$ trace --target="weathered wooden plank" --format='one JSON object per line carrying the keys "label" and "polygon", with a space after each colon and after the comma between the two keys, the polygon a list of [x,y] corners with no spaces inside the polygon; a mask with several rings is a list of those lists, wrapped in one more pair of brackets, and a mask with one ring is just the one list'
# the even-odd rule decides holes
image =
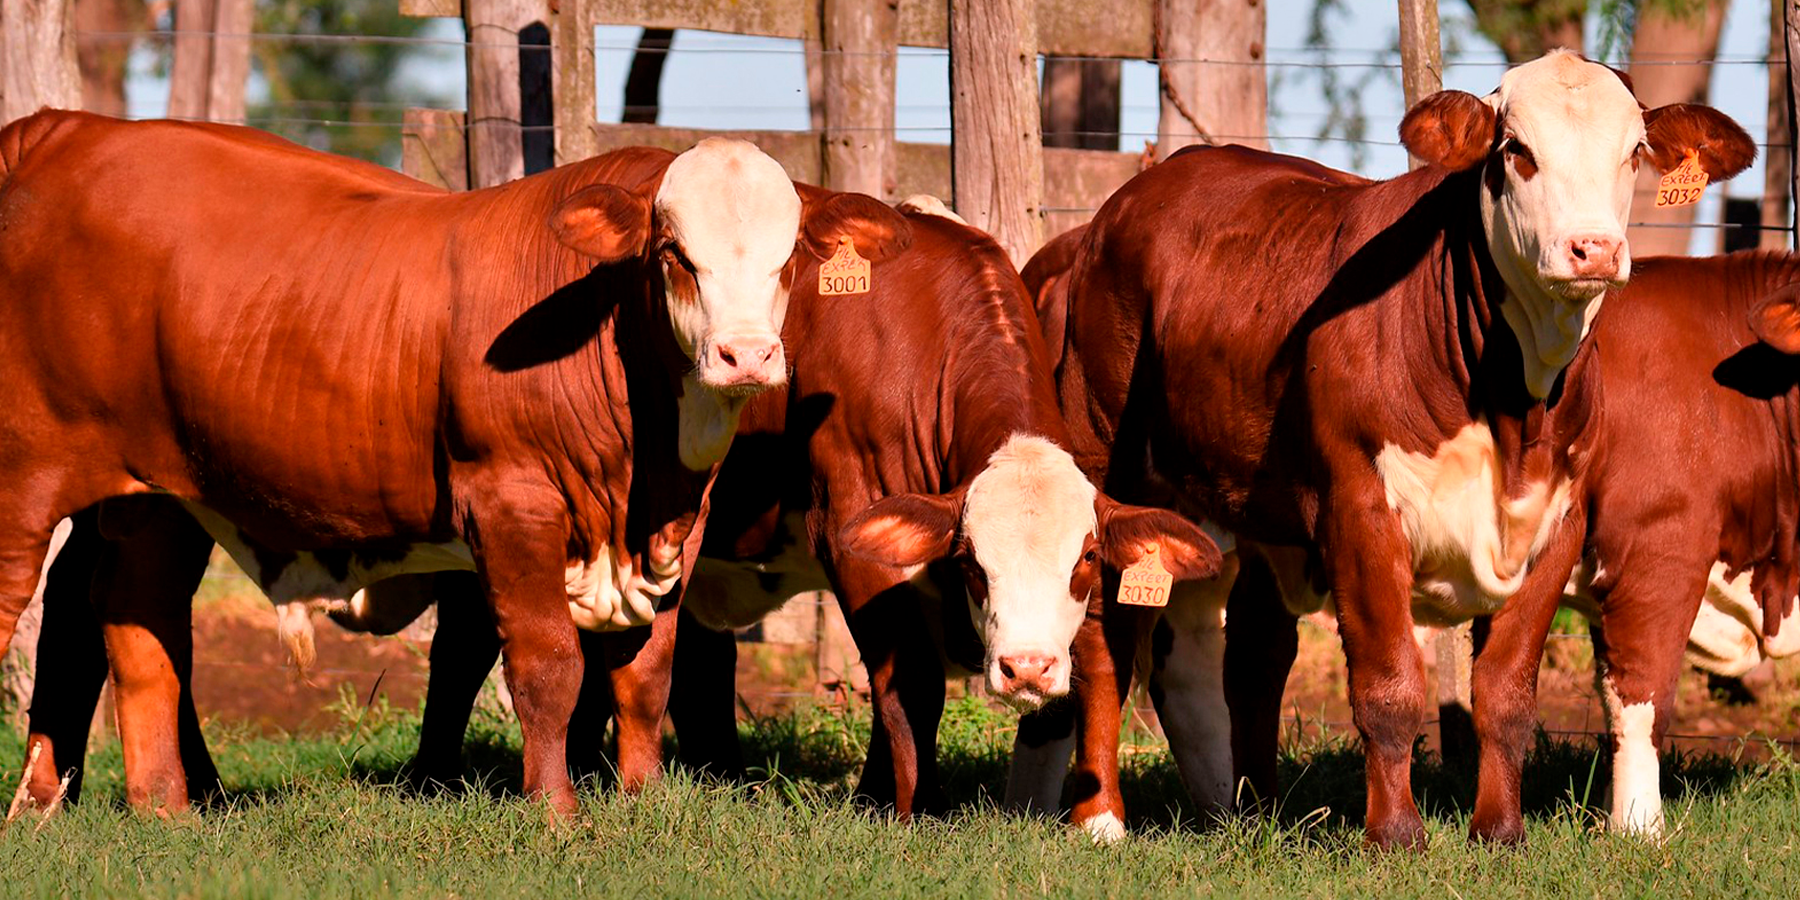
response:
{"label": "weathered wooden plank", "polygon": [[1045,236],[1052,237],[1091,219],[1094,211],[1121,186],[1141,171],[1143,163],[1142,154],[1066,148],[1046,148],[1043,157],[1044,183]]}
{"label": "weathered wooden plank", "polygon": [[784,38],[817,39],[819,35],[818,0],[589,0],[593,5],[596,23],[635,25],[650,28],[680,28]]}
{"label": "weathered wooden plank", "polygon": [[1796,248],[1800,248],[1800,161],[1795,160],[1800,154],[1795,141],[1800,132],[1800,116],[1795,109],[1800,98],[1800,0],[1782,0],[1786,55],[1787,98],[1790,160],[1796,162],[1790,167],[1793,180],[1790,195],[1793,201],[1790,205],[1790,225],[1794,230]]}
{"label": "weathered wooden plank", "polygon": [[1266,9],[1261,0],[1157,0],[1161,5],[1161,101],[1157,155],[1159,160],[1194,142],[1237,143],[1255,147],[1267,147],[1267,82],[1265,65]]}
{"label": "weathered wooden plank", "polygon": [[81,109],[81,88],[75,49],[72,0],[0,0],[0,124],[29,114],[44,106],[71,109]]}
{"label": "weathered wooden plank", "polygon": [[895,145],[896,15],[890,0],[821,0],[823,23],[822,84],[824,115],[823,156],[825,185],[833,190],[862,192],[882,199],[892,199],[895,188]]}
{"label": "weathered wooden plank", "polygon": [[654,146],[678,152],[688,149],[701,139],[712,136],[729,136],[751,141],[782,165],[791,179],[813,184],[822,184],[822,168],[820,146],[817,136],[807,132],[781,131],[721,131],[640,124],[593,123],[596,154],[628,146]]}
{"label": "weathered wooden plank", "polygon": [[170,91],[166,114],[172,118],[194,120],[207,119],[212,49],[211,33],[215,8],[213,0],[187,0],[176,4],[174,16],[176,35],[173,39],[173,56],[170,73]]}
{"label": "weathered wooden plank", "polygon": [[[1039,0],[1035,5],[1039,52],[1051,56],[1079,56],[1145,59],[1151,55],[1152,0],[1119,0],[1097,5],[1093,0]],[[948,47],[944,0],[898,0],[899,22],[899,42],[905,46]]]}
{"label": "weathered wooden plank", "polygon": [[1017,265],[1023,265],[1042,243],[1043,151],[1038,114],[1036,55],[1036,23],[1031,0],[950,0],[950,87],[953,136],[951,165],[954,209],[974,226],[989,232]]}
{"label": "weathered wooden plank", "polygon": [[412,17],[461,17],[463,13],[461,0],[399,0],[399,11],[401,15]]}
{"label": "weathered wooden plank", "polygon": [[252,0],[213,0],[214,5],[211,63],[208,79],[207,118],[216,122],[242,123],[247,119],[246,88],[251,66],[251,40],[249,36],[254,30]]}
{"label": "weathered wooden plank", "polygon": [[[1442,54],[1437,0],[1399,0],[1400,41],[1404,101],[1409,110],[1422,99],[1442,89]],[[1409,154],[1410,168],[1420,168],[1424,163]]]}
{"label": "weathered wooden plank", "polygon": [[1786,214],[1794,152],[1789,111],[1788,81],[1789,73],[1780,62],[1786,54],[1784,3],[1773,3],[1771,7],[1770,38],[1768,44],[1767,152],[1765,156],[1765,181],[1761,209],[1759,248],[1781,250],[1789,246],[1790,235],[1785,229],[1789,224]]}
{"label": "weathered wooden plank", "polygon": [[412,108],[404,111],[402,138],[402,171],[409,176],[451,190],[459,191],[468,189],[468,161],[464,113],[458,111]]}

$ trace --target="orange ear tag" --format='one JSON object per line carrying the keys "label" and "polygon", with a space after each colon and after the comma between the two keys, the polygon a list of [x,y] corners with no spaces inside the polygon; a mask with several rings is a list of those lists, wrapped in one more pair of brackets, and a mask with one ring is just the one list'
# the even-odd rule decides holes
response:
{"label": "orange ear tag", "polygon": [[867,293],[872,285],[871,262],[857,254],[852,238],[845,236],[839,239],[838,248],[831,258],[820,264],[819,271],[818,294],[823,295],[841,295]]}
{"label": "orange ear tag", "polygon": [[1151,607],[1163,607],[1168,604],[1169,596],[1174,579],[1161,563],[1158,545],[1150,544],[1140,560],[1122,571],[1118,600],[1123,604]]}
{"label": "orange ear tag", "polygon": [[1710,179],[1698,161],[1696,152],[1690,150],[1677,168],[1663,175],[1658,184],[1654,206],[1658,208],[1683,206],[1697,203]]}

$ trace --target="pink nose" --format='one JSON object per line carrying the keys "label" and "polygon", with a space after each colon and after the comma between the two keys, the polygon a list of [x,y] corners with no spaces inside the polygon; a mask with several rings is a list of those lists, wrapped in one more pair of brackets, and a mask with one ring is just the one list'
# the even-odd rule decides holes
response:
{"label": "pink nose", "polygon": [[1619,273],[1620,254],[1625,242],[1620,238],[1606,235],[1586,235],[1573,238],[1567,244],[1566,251],[1571,270],[1577,278],[1615,279]]}
{"label": "pink nose", "polygon": [[1000,682],[998,686],[1002,692],[1009,694],[1028,691],[1047,695],[1054,686],[1053,670],[1057,661],[1054,656],[1031,654],[1001,656],[997,660]]}
{"label": "pink nose", "polygon": [[726,385],[764,385],[777,383],[784,372],[785,362],[781,341],[777,337],[735,336],[730,338],[713,341],[708,350],[707,369],[711,370],[709,380]]}

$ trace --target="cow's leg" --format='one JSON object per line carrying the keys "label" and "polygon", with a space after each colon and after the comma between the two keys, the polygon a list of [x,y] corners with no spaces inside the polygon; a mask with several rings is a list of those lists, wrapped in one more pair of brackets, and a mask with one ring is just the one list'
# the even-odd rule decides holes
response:
{"label": "cow's leg", "polygon": [[501,643],[506,678],[524,739],[524,791],[547,802],[554,816],[574,816],[579,804],[567,768],[566,746],[569,724],[580,690],[584,664],[576,628],[570,616],[564,581],[567,526],[560,520],[548,521],[533,511],[559,508],[560,499],[554,492],[532,493],[501,487],[470,492],[482,503],[502,506],[485,516],[477,509],[470,532]]}
{"label": "cow's leg", "polygon": [[902,820],[937,804],[936,733],[944,702],[944,671],[933,639],[924,624],[917,588],[905,582],[876,592],[871,586],[890,579],[879,572],[867,571],[855,560],[841,560],[835,587],[854,641],[868,670],[874,715],[870,749],[856,793],[882,805],[892,804]]}
{"label": "cow's leg", "polygon": [[419,786],[447,784],[462,774],[462,748],[470,718],[481,688],[500,653],[500,640],[478,576],[469,572],[446,572],[435,575],[433,588],[437,609],[437,622],[431,645],[428,684],[417,750],[410,766],[411,778]]}
{"label": "cow's leg", "polygon": [[612,694],[619,788],[629,792],[637,791],[662,775],[664,718],[668,708],[679,606],[660,609],[650,627],[604,635],[608,646],[607,662]]}
{"label": "cow's leg", "polygon": [[[621,635],[581,630],[578,635],[584,659],[593,662],[584,669],[579,696],[570,720],[567,744],[567,758],[572,777],[579,780],[609,772],[616,774],[616,765],[609,765],[606,758],[607,727],[614,719],[614,704],[611,668],[607,661],[609,656],[617,653],[614,644]],[[634,635],[642,629],[637,629],[626,634]]]}
{"label": "cow's leg", "polygon": [[69,777],[67,800],[72,803],[79,798],[90,726],[108,672],[104,640],[90,597],[95,573],[105,543],[98,530],[96,510],[90,509],[74,515],[69,536],[52,563],[44,587],[42,624],[38,641],[37,670],[28,718],[27,760],[33,747],[42,747],[36,766],[25,774],[30,798],[41,807],[48,804],[60,789],[63,776]]}
{"label": "cow's leg", "polygon": [[1547,635],[1572,568],[1579,556],[1585,532],[1585,518],[1575,514],[1561,523],[1535,561],[1522,586],[1490,620],[1472,671],[1472,702],[1479,758],[1476,802],[1470,825],[1470,839],[1515,844],[1524,839],[1520,793],[1522,764],[1537,716],[1536,692],[1539,664]]}
{"label": "cow's leg", "polygon": [[[1596,646],[1596,665],[1605,667],[1598,679],[1613,747],[1609,828],[1614,831],[1655,836],[1663,831],[1659,749],[1670,725],[1687,639],[1704,593],[1711,560],[1685,561],[1671,555],[1657,555],[1623,568],[1614,586],[1601,600],[1604,642]],[[1668,548],[1692,545],[1691,539],[1649,536],[1647,545]]]}
{"label": "cow's leg", "polygon": [[1367,790],[1365,838],[1373,846],[1422,848],[1425,842],[1423,823],[1410,791],[1412,747],[1424,721],[1425,685],[1422,654],[1413,639],[1410,600],[1412,555],[1396,515],[1388,506],[1377,478],[1360,478],[1335,493],[1326,517],[1326,554],[1348,666],[1348,692],[1353,720],[1363,739]]}
{"label": "cow's leg", "polygon": [[1009,766],[1005,797],[1006,808],[1017,811],[1053,814],[1059,812],[1062,789],[1067,776],[1076,742],[1076,728],[1080,704],[1078,698],[1071,697],[1021,717]]}
{"label": "cow's leg", "polygon": [[1271,813],[1278,798],[1277,769],[1281,708],[1286,682],[1298,652],[1297,618],[1285,607],[1268,561],[1260,554],[1241,554],[1239,571],[1229,593],[1224,630],[1223,689],[1230,722],[1234,801]]}
{"label": "cow's leg", "polygon": [[744,765],[736,727],[736,638],[732,633],[709,630],[684,609],[679,616],[678,635],[675,647],[669,711],[679,745],[679,756],[683,765],[731,780],[742,776]]}
{"label": "cow's leg", "polygon": [[1166,611],[1153,630],[1149,692],[1188,793],[1202,813],[1216,814],[1230,807],[1233,769],[1230,722],[1223,687],[1224,627],[1225,609],[1232,582],[1232,557],[1228,557],[1226,570],[1212,580],[1176,584]]}
{"label": "cow's leg", "polygon": [[[1118,745],[1122,726],[1122,710],[1130,684],[1139,633],[1154,617],[1139,610],[1096,599],[1090,603],[1087,617],[1078,630],[1072,650],[1073,674],[1081,686],[1074,692],[1081,708],[1070,820],[1097,841],[1113,841],[1125,837],[1125,808],[1119,781]],[[1116,579],[1108,577],[1104,593],[1110,597],[1117,590]]]}
{"label": "cow's leg", "polygon": [[[191,794],[182,745],[182,705],[191,707],[192,599],[207,566],[213,541],[192,518],[174,502],[139,503],[133,529],[110,542],[103,552],[94,583],[94,599],[103,630],[112,673],[126,773],[126,797],[131,806],[162,813],[185,809]],[[208,757],[193,786],[201,790],[217,788],[217,774]],[[190,719],[187,738],[204,754],[196,720]],[[187,756],[196,758],[196,748],[189,746]]]}

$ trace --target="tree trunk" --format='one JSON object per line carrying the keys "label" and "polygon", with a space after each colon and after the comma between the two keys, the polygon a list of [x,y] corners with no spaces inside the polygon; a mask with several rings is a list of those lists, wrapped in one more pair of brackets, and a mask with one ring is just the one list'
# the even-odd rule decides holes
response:
{"label": "tree trunk", "polygon": [[[1400,36],[1405,104],[1408,111],[1423,99],[1442,89],[1442,54],[1437,0],[1399,0]],[[1409,154],[1410,168],[1419,169],[1424,163]]]}
{"label": "tree trunk", "polygon": [[133,40],[129,35],[144,32],[148,19],[148,9],[142,0],[74,0],[76,49],[81,80],[82,107],[86,110],[112,116],[124,116],[127,112],[125,91],[126,69]]}
{"label": "tree trunk", "polygon": [[1119,60],[1095,59],[1047,58],[1045,62],[1042,94],[1040,98],[1040,117],[1045,146],[1118,151],[1121,102],[1120,82],[1121,66]]}
{"label": "tree trunk", "polygon": [[521,33],[548,35],[549,10],[547,0],[467,0],[465,11],[467,35],[468,107],[467,123],[471,188],[489,187],[525,176],[527,171],[523,125],[526,113],[521,76]]}
{"label": "tree trunk", "polygon": [[672,44],[673,29],[647,28],[642,32],[627,75],[624,88],[622,122],[654,124],[658,117],[660,77]]}
{"label": "tree trunk", "polygon": [[824,185],[834,190],[862,192],[881,199],[892,199],[897,187],[897,160],[894,130],[898,18],[895,0],[823,0],[823,51],[820,63],[824,130]]}
{"label": "tree trunk", "polygon": [[974,226],[990,232],[1016,265],[1022,266],[1042,243],[1042,143],[1038,118],[1035,4],[1029,0],[949,0],[950,81],[953,136],[951,150],[954,208]]}
{"label": "tree trunk", "polygon": [[179,0],[176,5],[176,31],[174,57],[171,69],[168,116],[186,120],[242,123],[246,118],[245,87],[249,72],[250,42],[248,35],[253,30],[253,8],[251,0]]}
{"label": "tree trunk", "polygon": [[1154,0],[1161,93],[1157,155],[1159,160],[1196,141],[1219,144],[1236,143],[1258,148],[1267,148],[1267,82],[1265,66],[1266,9],[1260,0]]}
{"label": "tree trunk", "polygon": [[[1712,67],[1704,64],[1662,64],[1715,58],[1729,0],[1708,0],[1703,7],[1686,14],[1669,14],[1651,3],[1642,6],[1633,38],[1630,72],[1639,101],[1651,108],[1672,103],[1706,103]],[[1630,220],[1644,225],[1629,228],[1627,234],[1632,257],[1687,253],[1697,205],[1654,208],[1655,188],[1662,174],[1650,166],[1642,166],[1639,173]]]}

